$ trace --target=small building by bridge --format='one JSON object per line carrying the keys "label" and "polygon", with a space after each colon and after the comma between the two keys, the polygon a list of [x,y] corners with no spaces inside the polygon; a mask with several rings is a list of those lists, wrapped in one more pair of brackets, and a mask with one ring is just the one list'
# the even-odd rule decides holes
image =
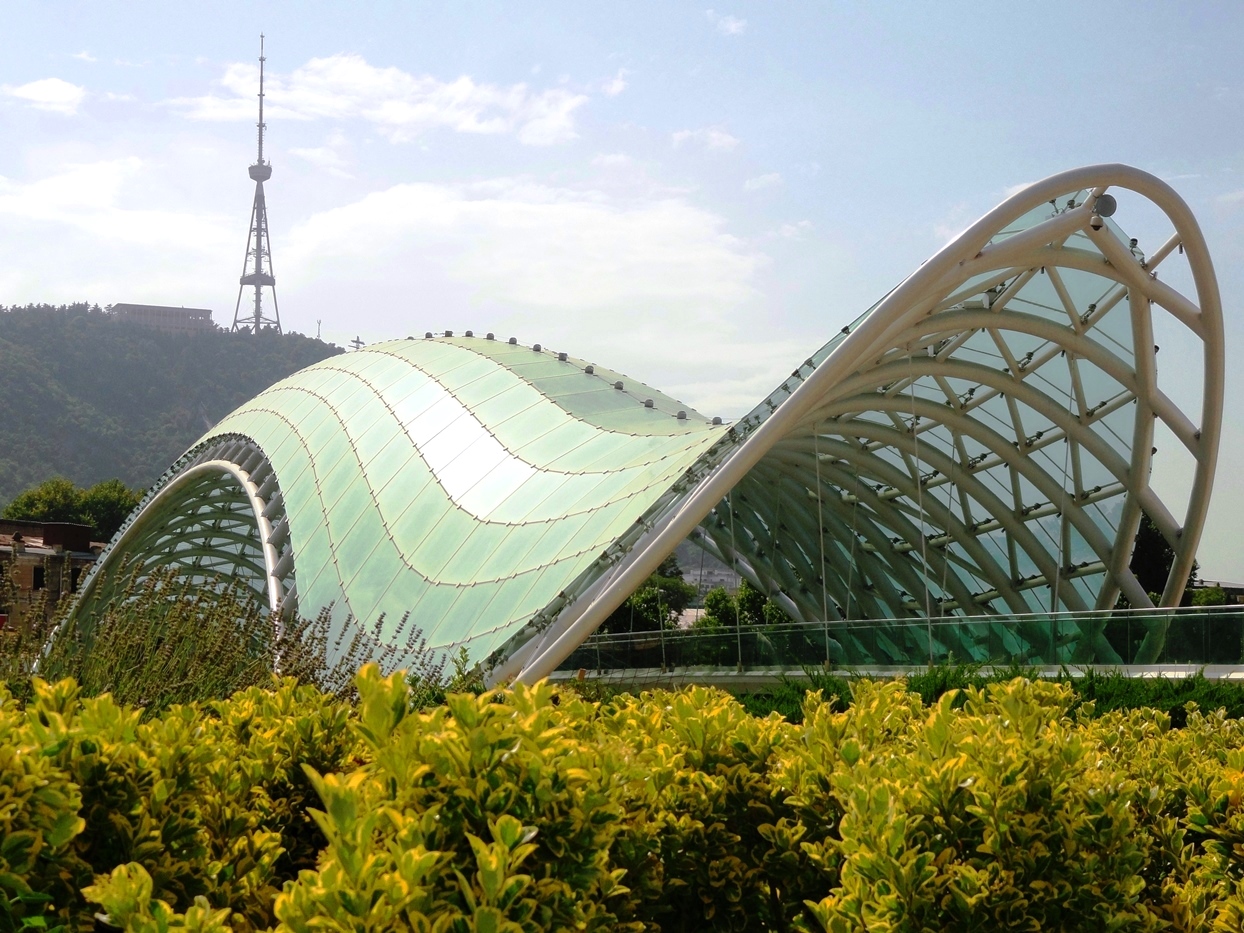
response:
{"label": "small building by bridge", "polygon": [[43,619],[51,618],[63,596],[75,592],[81,579],[94,563],[104,544],[91,541],[92,533],[90,526],[73,523],[0,520],[0,631],[30,626],[33,612]]}

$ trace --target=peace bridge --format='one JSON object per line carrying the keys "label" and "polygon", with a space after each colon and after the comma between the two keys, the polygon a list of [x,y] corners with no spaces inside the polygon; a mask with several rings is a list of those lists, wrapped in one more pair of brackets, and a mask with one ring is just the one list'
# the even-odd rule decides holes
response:
{"label": "peace bridge", "polygon": [[[793,620],[782,632],[730,632],[683,662],[741,668],[778,647],[799,664],[898,665],[945,659],[1080,664],[1155,664],[1170,654],[1171,614],[1188,580],[1206,516],[1219,445],[1223,397],[1223,327],[1217,283],[1200,229],[1187,206],[1165,182],[1129,166],[1099,165],[1068,171],[1029,186],[987,213],[803,362],[743,419],[727,425],[604,366],[512,338],[445,332],[383,343],[317,363],[269,388],[216,425],[164,474],[118,533],[82,589],[76,617],[88,626],[94,607],[116,597],[130,568],[170,567],[194,581],[241,575],[276,626],[329,605],[337,634],[359,631],[402,654],[411,648],[399,622],[408,612],[435,651],[465,650],[493,681],[538,679],[560,668],[603,667],[609,639],[589,635],[688,536],[739,572]],[[1150,594],[1128,566],[1142,515],[1151,519],[1175,555],[1161,592]],[[1120,202],[1156,207],[1171,231],[1146,257],[1115,221]],[[1155,325],[1197,349],[1174,371],[1158,371]],[[1166,499],[1149,482],[1160,457],[1186,481],[1186,494]],[[632,642],[628,665],[657,667],[651,645]],[[657,632],[660,651],[683,651],[683,635]],[[1142,612],[1120,630],[1119,598]]]}

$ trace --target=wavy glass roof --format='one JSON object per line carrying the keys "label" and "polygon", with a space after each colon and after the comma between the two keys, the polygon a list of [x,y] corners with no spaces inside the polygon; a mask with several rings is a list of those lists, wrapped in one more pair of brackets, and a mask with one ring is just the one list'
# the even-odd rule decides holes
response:
{"label": "wavy glass roof", "polygon": [[[483,337],[447,335],[389,342],[317,363],[278,383],[225,418],[176,465],[112,550],[144,555],[150,564],[172,564],[200,577],[235,571],[268,587],[271,607],[312,614],[329,605],[340,628],[349,618],[367,628],[382,615],[381,642],[392,645],[407,612],[434,649],[466,647],[473,659],[484,658],[554,602],[613,546],[617,551],[679,478],[727,429],[655,390],[563,354]],[[248,484],[262,523],[262,530],[248,505]],[[271,542],[266,575],[262,541]]]}
{"label": "wavy glass roof", "polygon": [[[389,342],[323,361],[277,384],[227,417],[170,469],[127,522],[88,582],[78,611],[116,595],[118,564],[171,565],[204,582],[221,573],[243,574],[277,616],[331,605],[338,630],[383,620],[378,641],[403,648],[406,612],[436,650],[464,648],[497,679],[543,677],[565,658],[688,536],[735,567],[800,623],[823,625],[829,660],[854,663],[932,658],[934,636],[908,626],[899,642],[832,633],[833,624],[870,620],[1109,610],[1120,594],[1138,608],[1154,604],[1127,566],[1142,513],[1154,521],[1176,554],[1160,603],[1172,606],[1185,586],[1205,518],[1217,455],[1223,392],[1222,320],[1216,281],[1196,220],[1166,183],[1127,166],[1095,166],[1055,175],[1014,195],[960,235],[800,366],[743,420],[728,428],[616,373],[537,346],[452,334]],[[1172,234],[1147,257],[1114,222],[1113,188],[1146,198],[1170,220]],[[1084,663],[1117,659],[1096,622],[1076,626],[1044,655]],[[1200,372],[1159,372],[1154,335],[1156,318],[1201,349]],[[1150,484],[1158,433],[1191,490],[1183,501],[1165,501]],[[963,627],[936,654],[968,658],[997,633],[984,621],[979,632]],[[1166,273],[1181,264],[1193,298],[1168,285]],[[1166,629],[1148,631],[1141,659],[1159,648]],[[1007,635],[1021,659],[1026,636]]]}

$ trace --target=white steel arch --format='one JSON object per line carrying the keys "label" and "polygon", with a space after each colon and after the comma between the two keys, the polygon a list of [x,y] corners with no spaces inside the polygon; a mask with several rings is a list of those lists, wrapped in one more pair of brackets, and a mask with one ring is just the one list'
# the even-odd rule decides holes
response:
{"label": "white steel arch", "polygon": [[90,620],[95,614],[90,610],[115,598],[136,574],[140,579],[157,568],[173,568],[179,577],[207,585],[236,578],[245,580],[268,609],[276,627],[298,611],[293,556],[289,541],[289,528],[276,475],[263,451],[249,438],[225,437],[192,449],[170,468],[140,503],[103,552],[83,584],[73,613],[76,620]]}
{"label": "white steel arch", "polygon": [[[1207,512],[1219,446],[1224,382],[1223,325],[1218,287],[1203,236],[1187,205],[1165,182],[1130,166],[1088,166],[1055,175],[1014,194],[963,232],[809,360],[698,463],[607,569],[568,593],[543,627],[491,670],[492,681],[545,677],[689,535],[735,566],[799,621],[1107,609],[1122,595],[1135,608],[1155,604],[1128,567],[1142,512],[1154,522],[1176,555],[1157,604],[1175,606],[1187,582]],[[1200,411],[1183,412],[1159,383],[1153,315],[1166,314],[1202,343]],[[1174,510],[1150,487],[1155,422],[1162,423],[1192,458],[1191,494]],[[1173,232],[1149,257],[1114,224],[1114,189],[1140,195],[1161,210]],[[1100,626],[1087,626],[1063,647],[1068,661],[1112,660]],[[1186,262],[1194,294],[1183,295],[1158,274],[1178,255]],[[1164,628],[1148,633],[1137,660],[1160,651]]]}

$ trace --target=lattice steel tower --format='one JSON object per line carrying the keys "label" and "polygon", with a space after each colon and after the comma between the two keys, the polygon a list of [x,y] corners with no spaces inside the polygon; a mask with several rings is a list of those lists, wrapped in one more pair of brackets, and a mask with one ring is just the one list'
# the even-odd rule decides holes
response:
{"label": "lattice steel tower", "polygon": [[[258,138],[258,160],[248,168],[249,176],[256,184],[247,245],[232,328],[233,332],[248,331],[257,334],[263,326],[272,326],[281,334],[281,329],[271,257],[269,230],[264,189],[264,184],[272,175],[271,163],[264,161],[264,135],[266,127],[263,115],[264,94],[263,83],[265,58],[263,51],[264,37],[261,33]],[[266,285],[272,289],[272,311],[270,316],[264,314],[261,292]],[[254,287],[253,304],[246,312],[240,311],[243,293],[247,286]]]}

